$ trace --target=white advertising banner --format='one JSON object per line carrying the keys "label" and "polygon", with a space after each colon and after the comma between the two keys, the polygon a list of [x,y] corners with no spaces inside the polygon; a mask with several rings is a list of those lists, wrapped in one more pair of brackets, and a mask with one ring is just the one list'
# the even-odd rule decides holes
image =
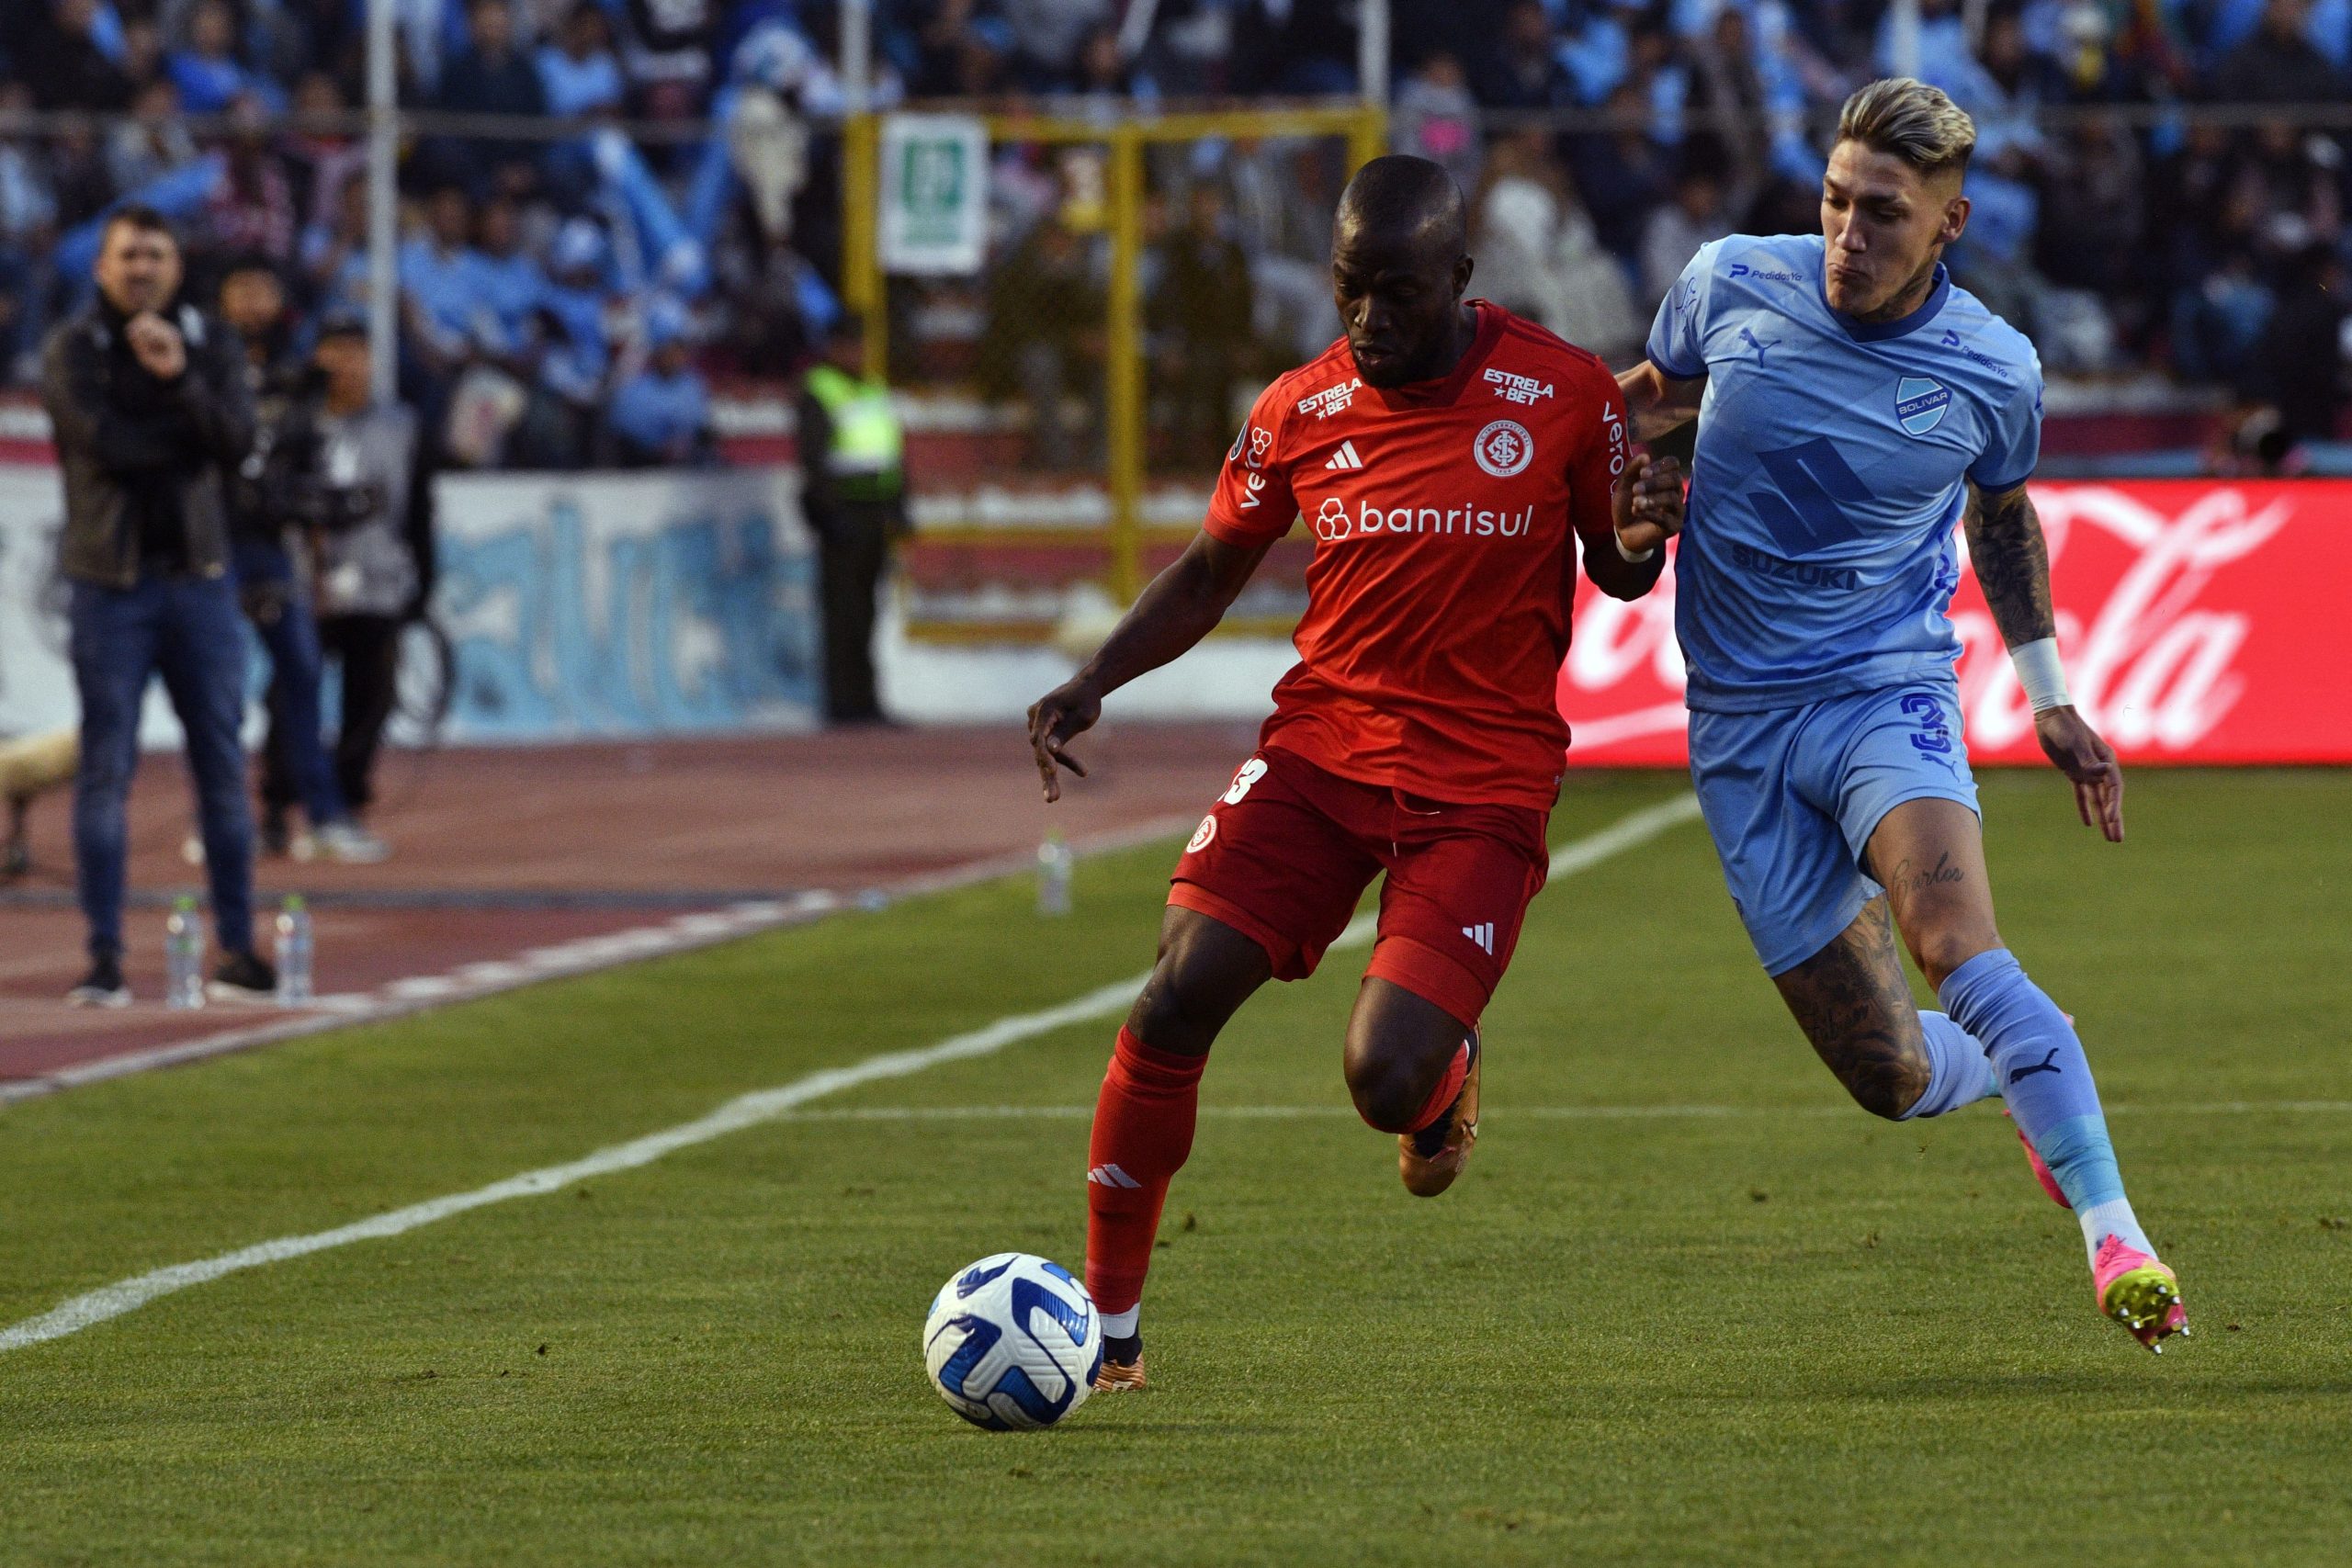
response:
{"label": "white advertising banner", "polygon": [[445,476],[436,491],[439,572],[433,614],[453,643],[454,671],[447,738],[457,741],[536,740],[797,728],[813,725],[820,701],[813,552],[798,511],[798,473],[782,468],[584,475],[519,474]]}
{"label": "white advertising banner", "polygon": [[60,471],[46,465],[0,465],[0,737],[40,732],[75,725],[79,712],[68,660],[65,590],[56,572],[58,538],[64,515]]}
{"label": "white advertising banner", "polygon": [[880,182],[877,245],[882,268],[893,274],[973,275],[981,269],[985,250],[989,168],[985,125],[974,117],[935,115],[892,115],[884,119],[879,148]]}
{"label": "white advertising banner", "polygon": [[[433,615],[449,637],[454,656],[446,738],[457,741],[515,741],[802,728],[814,725],[820,704],[814,555],[798,511],[798,474],[785,468],[637,474],[445,476],[436,489],[439,578]],[[67,651],[66,594],[55,569],[62,505],[56,469],[43,466],[0,466],[0,737],[73,726],[79,716]],[[151,688],[141,735],[149,745],[175,745],[179,737],[158,682]],[[257,697],[267,672],[256,643],[254,686]]]}

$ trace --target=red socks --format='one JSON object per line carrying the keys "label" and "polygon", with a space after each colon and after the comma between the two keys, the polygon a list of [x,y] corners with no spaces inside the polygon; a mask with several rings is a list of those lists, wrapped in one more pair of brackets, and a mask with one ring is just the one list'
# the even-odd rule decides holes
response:
{"label": "red socks", "polygon": [[1367,1123],[1378,1131],[1400,1134],[1418,1133],[1432,1125],[1452,1104],[1460,1092],[1467,1074],[1470,1059],[1468,1040],[1464,1038],[1427,1100],[1407,1126],[1399,1127],[1383,1127],[1365,1117]]}
{"label": "red socks", "polygon": [[1428,1100],[1417,1114],[1411,1126],[1401,1131],[1410,1133],[1419,1132],[1432,1125],[1448,1109],[1461,1091],[1467,1074],[1470,1059],[1469,1042],[1464,1038]]}
{"label": "red socks", "polygon": [[[1154,1049],[1123,1027],[1099,1096],[1090,1145],[1088,1183],[1089,1224],[1084,1280],[1099,1310],[1108,1315],[1136,1307],[1148,1268],[1159,1215],[1170,1181],[1188,1157],[1194,1133],[1199,1082],[1207,1056],[1186,1056]],[[1457,1090],[1462,1074],[1457,1070],[1452,1077]]]}

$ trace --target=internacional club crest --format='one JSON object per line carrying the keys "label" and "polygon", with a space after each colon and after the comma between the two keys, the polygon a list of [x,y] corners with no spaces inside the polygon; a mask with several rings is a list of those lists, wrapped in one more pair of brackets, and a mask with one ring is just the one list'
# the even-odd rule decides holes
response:
{"label": "internacional club crest", "polygon": [[1532,435],[1525,426],[1512,419],[1498,419],[1487,423],[1478,434],[1474,443],[1474,458],[1487,475],[1499,479],[1512,478],[1529,468],[1534,452]]}

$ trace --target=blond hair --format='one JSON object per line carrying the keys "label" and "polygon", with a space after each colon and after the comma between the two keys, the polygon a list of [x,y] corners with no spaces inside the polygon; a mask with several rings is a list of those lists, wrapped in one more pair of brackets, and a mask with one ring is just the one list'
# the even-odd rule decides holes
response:
{"label": "blond hair", "polygon": [[1893,77],[1871,82],[1855,91],[1842,105],[1837,137],[1897,158],[1927,176],[1948,171],[1962,173],[1977,141],[1974,121],[1941,90],[1909,77]]}

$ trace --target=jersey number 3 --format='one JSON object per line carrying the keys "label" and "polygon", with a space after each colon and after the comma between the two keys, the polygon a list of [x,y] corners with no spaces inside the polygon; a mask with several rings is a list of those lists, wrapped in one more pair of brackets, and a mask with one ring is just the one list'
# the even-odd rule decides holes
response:
{"label": "jersey number 3", "polygon": [[1943,755],[1952,751],[1952,741],[1941,705],[1935,697],[1919,692],[1905,695],[1899,706],[1916,720],[1920,733],[1908,738],[1911,745],[1922,753]]}

